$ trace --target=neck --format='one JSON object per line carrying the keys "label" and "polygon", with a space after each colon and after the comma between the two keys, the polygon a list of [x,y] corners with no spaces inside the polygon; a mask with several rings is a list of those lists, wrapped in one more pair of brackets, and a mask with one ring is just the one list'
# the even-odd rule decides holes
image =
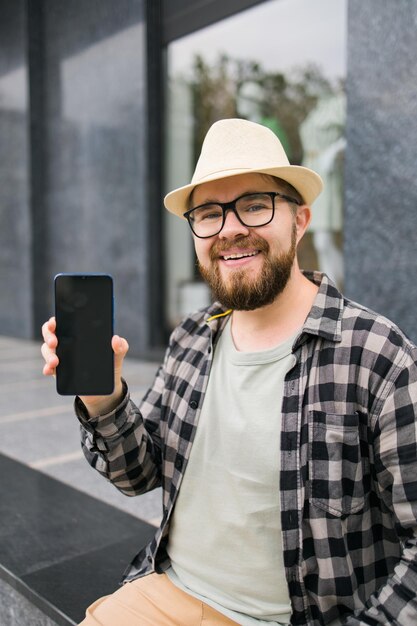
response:
{"label": "neck", "polygon": [[270,348],[281,343],[296,333],[301,329],[314,301],[318,288],[302,274],[297,264],[295,264],[288,282],[283,292],[279,294],[272,304],[252,311],[234,311],[232,315],[232,336],[237,349],[243,351],[257,351]]}

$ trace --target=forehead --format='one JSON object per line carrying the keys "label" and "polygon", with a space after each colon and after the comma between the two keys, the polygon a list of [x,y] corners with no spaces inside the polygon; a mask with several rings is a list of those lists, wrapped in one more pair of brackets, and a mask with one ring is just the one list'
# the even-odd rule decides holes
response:
{"label": "forehead", "polygon": [[232,200],[242,194],[255,191],[274,191],[279,189],[278,182],[273,177],[261,174],[253,173],[249,173],[200,184],[194,189],[190,199],[190,206],[195,206],[210,201],[215,201],[226,202]]}

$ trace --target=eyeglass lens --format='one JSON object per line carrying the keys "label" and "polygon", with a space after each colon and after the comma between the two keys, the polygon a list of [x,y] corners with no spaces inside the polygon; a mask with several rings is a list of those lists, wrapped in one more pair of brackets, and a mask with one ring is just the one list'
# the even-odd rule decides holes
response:
{"label": "eyeglass lens", "polygon": [[194,232],[197,236],[208,237],[218,233],[221,229],[223,224],[223,213],[234,206],[236,212],[241,222],[247,226],[261,226],[266,224],[272,219],[274,208],[274,201],[272,195],[261,193],[255,194],[248,194],[238,198],[235,202],[224,206],[214,203],[206,204],[196,208],[190,212],[189,216],[191,225]]}

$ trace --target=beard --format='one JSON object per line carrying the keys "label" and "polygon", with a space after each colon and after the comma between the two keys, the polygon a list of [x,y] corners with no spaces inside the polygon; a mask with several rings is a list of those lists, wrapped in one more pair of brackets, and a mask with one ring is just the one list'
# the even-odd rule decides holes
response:
{"label": "beard", "polygon": [[226,252],[236,246],[236,241],[217,241],[210,250],[210,257],[211,263],[209,267],[198,264],[201,275],[211,289],[214,298],[227,308],[242,311],[251,311],[263,307],[272,303],[278,295],[282,293],[288,283],[296,254],[296,227],[293,223],[290,249],[271,257],[269,253],[270,248],[268,242],[253,234],[238,241],[239,249],[258,249],[259,253],[264,255],[264,261],[259,276],[253,278],[243,269],[231,272],[227,280],[222,278],[219,265],[219,255]]}

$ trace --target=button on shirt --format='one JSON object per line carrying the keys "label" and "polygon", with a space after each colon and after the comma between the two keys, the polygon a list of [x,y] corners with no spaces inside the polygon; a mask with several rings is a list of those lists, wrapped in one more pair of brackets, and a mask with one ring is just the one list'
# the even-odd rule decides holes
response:
{"label": "button on shirt", "polygon": [[[416,486],[417,466],[417,349],[391,321],[343,297],[325,274],[305,274],[320,287],[312,308],[294,347],[295,365],[285,378],[282,412],[280,491],[284,566],[292,602],[292,625],[321,626],[335,621],[351,626],[376,623],[406,626],[417,623],[417,490]],[[123,492],[133,496],[162,485],[163,499],[163,520],[151,543],[140,551],[126,572],[126,582],[153,570],[164,571],[171,567],[167,549],[171,517],[189,458],[210,373],[214,345],[227,322],[227,312],[216,304],[187,318],[172,334],[166,355],[153,384],[138,408],[127,394],[113,413],[90,419],[79,399],[75,405],[81,423],[83,446],[88,461]]]}

